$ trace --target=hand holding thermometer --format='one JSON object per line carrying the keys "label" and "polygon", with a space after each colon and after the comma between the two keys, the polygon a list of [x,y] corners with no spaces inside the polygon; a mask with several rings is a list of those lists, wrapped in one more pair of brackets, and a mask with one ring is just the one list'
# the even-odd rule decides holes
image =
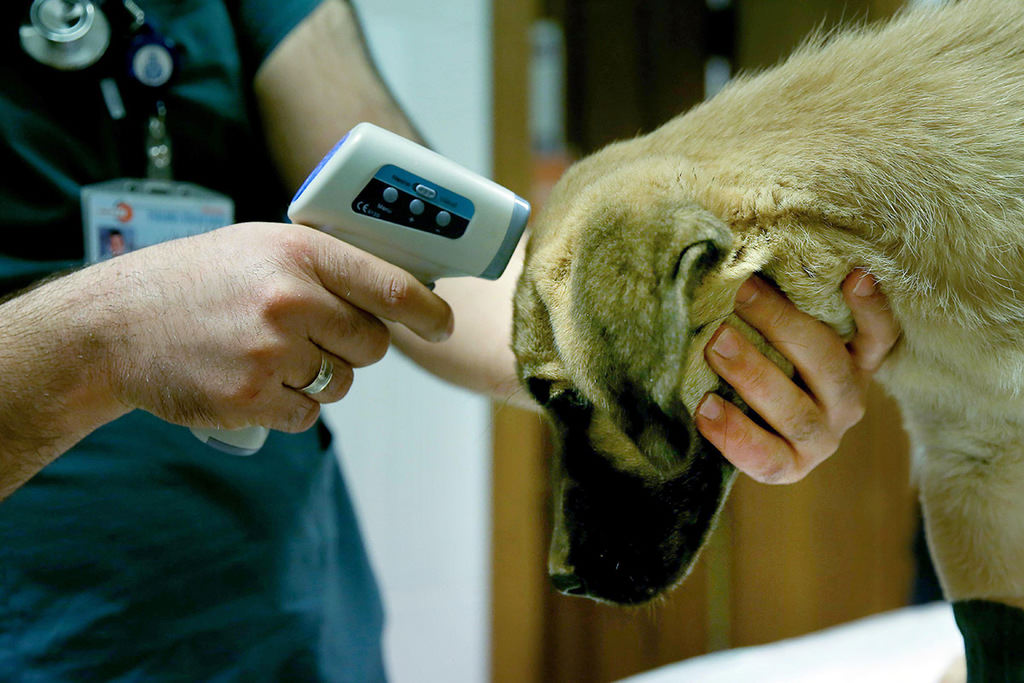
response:
{"label": "hand holding thermometer", "polygon": [[[530,205],[511,191],[422,146],[369,123],[358,123],[324,158],[299,189],[287,211],[293,222],[312,226],[405,269],[426,284],[447,276],[473,276],[494,280],[503,273],[526,226]],[[268,434],[267,428],[256,426],[237,430],[193,429],[193,433],[202,441],[230,453],[248,455],[260,450]]]}

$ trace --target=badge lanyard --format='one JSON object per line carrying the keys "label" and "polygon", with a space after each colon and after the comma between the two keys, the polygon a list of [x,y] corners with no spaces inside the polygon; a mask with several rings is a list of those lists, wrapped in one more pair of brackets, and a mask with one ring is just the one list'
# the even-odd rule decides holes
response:
{"label": "badge lanyard", "polygon": [[[181,55],[175,44],[163,36],[135,0],[32,0],[28,24],[21,26],[19,34],[24,51],[39,63],[62,72],[80,72],[82,79],[97,81],[106,111],[117,129],[114,135],[122,168],[136,169],[145,158],[145,178],[117,178],[81,186],[80,193],[86,261],[95,261],[146,246],[215,229],[233,222],[234,204],[229,197],[191,183],[172,181],[172,148],[167,123],[167,88],[180,69]],[[128,155],[132,148],[122,146],[140,138],[144,143],[144,156]]]}
{"label": "badge lanyard", "polygon": [[[172,147],[166,124],[167,112],[165,101],[166,88],[180,67],[180,54],[173,42],[169,41],[147,20],[144,11],[132,0],[111,0],[107,3],[84,0],[33,0],[29,13],[30,23],[20,27],[19,35],[23,49],[38,62],[61,71],[76,71],[95,66],[104,103],[111,118],[116,122],[124,120],[128,113],[119,83],[123,81],[131,95],[130,104],[148,109],[144,137],[147,178],[169,180],[172,176]],[[110,17],[103,10],[101,4],[113,5]],[[119,59],[116,53],[122,50],[123,57]]]}

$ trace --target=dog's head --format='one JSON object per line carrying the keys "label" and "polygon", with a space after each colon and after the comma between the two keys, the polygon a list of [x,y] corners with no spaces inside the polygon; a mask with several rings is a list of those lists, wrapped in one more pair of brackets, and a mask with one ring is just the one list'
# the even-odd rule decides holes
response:
{"label": "dog's head", "polygon": [[559,452],[555,469],[555,526],[549,564],[553,582],[561,591],[622,604],[643,603],[677,584],[691,568],[734,479],[734,468],[696,431],[691,414],[706,391],[730,392],[703,360],[703,348],[718,324],[732,313],[734,293],[749,271],[729,271],[735,252],[729,226],[695,201],[692,174],[672,159],[628,159],[625,145],[615,145],[573,166],[557,186],[531,234],[526,263],[515,299],[514,346],[522,382],[547,412],[556,430]]}

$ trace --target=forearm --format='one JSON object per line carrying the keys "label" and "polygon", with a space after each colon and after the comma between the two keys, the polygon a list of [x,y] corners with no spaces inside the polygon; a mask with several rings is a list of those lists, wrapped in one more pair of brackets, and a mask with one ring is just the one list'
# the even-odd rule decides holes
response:
{"label": "forearm", "polygon": [[127,412],[111,392],[106,376],[105,308],[97,298],[95,270],[88,269],[47,283],[0,305],[0,372],[4,379],[0,386],[0,499],[5,498],[37,472],[96,428]]}
{"label": "forearm", "polygon": [[448,340],[439,344],[426,343],[400,326],[390,324],[393,340],[403,353],[434,374],[448,381],[489,396],[499,402],[535,410],[539,408],[529,395],[520,385],[515,370],[515,360],[511,347],[512,296],[522,265],[522,249],[516,252],[502,278],[493,282],[470,278],[459,278],[439,281],[435,291],[451,305],[455,320],[454,332]]}
{"label": "forearm", "polygon": [[296,189],[320,160],[351,127],[362,121],[369,121],[406,137],[418,139],[418,135],[381,79],[368,53],[354,12],[346,1],[326,0],[289,33],[266,59],[255,75],[254,89],[260,109],[266,138],[279,173],[289,189]]}
{"label": "forearm", "polygon": [[[345,132],[360,121],[370,121],[415,140],[419,137],[387,89],[369,58],[355,15],[346,2],[327,0],[301,23],[278,45],[257,72],[254,85],[264,122],[266,136],[280,174],[290,187],[296,187]],[[473,279],[441,280],[436,291],[453,306],[456,321],[455,332],[446,343],[426,343],[401,325],[389,324],[395,344],[419,365],[446,380],[505,401],[533,407],[532,400],[519,389],[511,347],[511,300],[521,261],[517,255],[500,281],[489,282]]]}

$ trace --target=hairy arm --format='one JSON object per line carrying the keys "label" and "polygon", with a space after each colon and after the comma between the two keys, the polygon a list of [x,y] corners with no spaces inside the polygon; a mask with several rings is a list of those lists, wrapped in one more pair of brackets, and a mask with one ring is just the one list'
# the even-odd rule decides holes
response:
{"label": "hairy arm", "polygon": [[[44,284],[0,305],[0,489],[3,497],[96,428],[131,409],[140,408],[174,424],[232,429],[256,424],[287,432],[301,431],[315,423],[321,405],[344,397],[353,380],[353,369],[378,361],[387,350],[389,335],[383,321],[395,322],[432,341],[447,338],[452,322],[449,306],[406,272],[305,226],[254,223],[236,225],[132,252]],[[300,391],[317,373],[323,356],[334,362],[334,381],[313,397]]]}
{"label": "hairy arm", "polygon": [[320,160],[351,127],[362,121],[370,121],[401,135],[415,139],[419,137],[380,77],[368,53],[355,13],[347,2],[340,0],[324,0],[321,5],[294,28],[265,59],[255,76],[253,85],[264,126],[264,133],[272,157],[283,180],[290,189],[297,188]]}
{"label": "hairy arm", "polygon": [[539,407],[521,386],[515,371],[515,358],[511,348],[513,294],[523,262],[521,247],[516,253],[501,278],[493,282],[463,278],[443,280],[438,283],[435,291],[452,306],[456,320],[453,335],[439,344],[430,344],[401,329],[393,329],[393,336],[404,352],[429,371],[456,384],[490,396],[499,402],[539,411]]}
{"label": "hairy arm", "polygon": [[[419,136],[383,83],[370,58],[354,12],[348,4],[339,0],[326,0],[276,47],[257,72],[254,84],[263,117],[266,137],[278,168],[287,185],[296,189],[314,166],[354,124],[366,120],[413,139]],[[525,406],[535,405],[519,388],[510,344],[512,294],[521,265],[521,255],[517,255],[500,281],[488,282],[470,278],[442,280],[435,291],[452,306],[456,322],[453,336],[441,345],[426,342],[399,326],[389,325],[396,345],[422,367],[453,383]]]}
{"label": "hairy arm", "polygon": [[105,370],[106,335],[114,322],[104,301],[85,295],[104,285],[99,271],[85,270],[41,285],[0,305],[0,372],[4,378],[0,386],[0,499],[4,498],[55,458],[97,427],[127,411],[113,396]]}

